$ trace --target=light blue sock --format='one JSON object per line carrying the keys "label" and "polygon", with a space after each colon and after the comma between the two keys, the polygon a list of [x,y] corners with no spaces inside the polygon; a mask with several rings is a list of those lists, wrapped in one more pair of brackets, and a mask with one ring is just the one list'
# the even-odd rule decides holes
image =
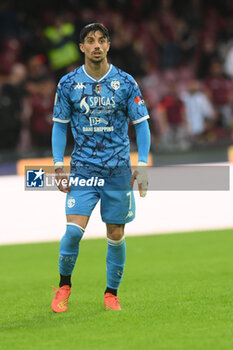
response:
{"label": "light blue sock", "polygon": [[119,241],[109,240],[111,239],[107,238],[108,243],[108,247],[106,260],[107,266],[107,287],[114,289],[118,289],[119,287],[120,282],[121,282],[125,264],[126,254],[126,247],[125,240],[124,238]]}
{"label": "light blue sock", "polygon": [[59,257],[59,270],[60,274],[64,276],[68,276],[72,274],[79,251],[79,243],[83,235],[84,231],[84,229],[78,225],[73,223],[67,223],[67,227],[66,232],[62,239],[61,240],[60,244]]}

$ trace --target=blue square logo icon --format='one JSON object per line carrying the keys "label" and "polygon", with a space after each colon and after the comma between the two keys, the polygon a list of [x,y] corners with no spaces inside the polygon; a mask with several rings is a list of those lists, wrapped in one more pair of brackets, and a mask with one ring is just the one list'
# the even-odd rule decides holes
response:
{"label": "blue square logo icon", "polygon": [[29,188],[40,188],[44,187],[44,172],[41,167],[41,169],[37,170],[27,170],[26,173],[26,187]]}

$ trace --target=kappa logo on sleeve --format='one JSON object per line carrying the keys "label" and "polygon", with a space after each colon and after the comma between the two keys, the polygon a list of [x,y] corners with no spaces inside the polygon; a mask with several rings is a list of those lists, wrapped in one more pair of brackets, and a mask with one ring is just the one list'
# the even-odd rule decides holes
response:
{"label": "kappa logo on sleeve", "polygon": [[83,89],[87,87],[82,83],[77,83],[77,84],[74,89],[76,90],[77,89]]}

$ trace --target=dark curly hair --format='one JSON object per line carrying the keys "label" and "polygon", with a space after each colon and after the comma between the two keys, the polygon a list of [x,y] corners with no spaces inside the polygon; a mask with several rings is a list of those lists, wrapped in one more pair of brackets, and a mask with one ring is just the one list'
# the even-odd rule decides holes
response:
{"label": "dark curly hair", "polygon": [[102,32],[104,37],[108,39],[106,40],[109,41],[110,39],[108,29],[101,23],[92,23],[87,25],[81,30],[80,35],[80,42],[83,43],[85,38],[89,32],[93,32],[100,31]]}

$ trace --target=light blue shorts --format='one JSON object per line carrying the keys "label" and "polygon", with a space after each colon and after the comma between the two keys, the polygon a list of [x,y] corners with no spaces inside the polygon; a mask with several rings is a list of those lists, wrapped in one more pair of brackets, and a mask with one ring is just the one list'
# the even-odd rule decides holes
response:
{"label": "light blue shorts", "polygon": [[[81,215],[90,216],[98,201],[101,200],[101,215],[103,222],[111,224],[124,224],[132,221],[135,216],[135,200],[132,188],[130,185],[131,175],[112,178],[104,178],[104,186],[82,186],[74,184],[71,185],[71,189],[66,198],[66,215]],[[79,179],[79,185],[81,179],[88,180],[88,177],[77,175]]]}

